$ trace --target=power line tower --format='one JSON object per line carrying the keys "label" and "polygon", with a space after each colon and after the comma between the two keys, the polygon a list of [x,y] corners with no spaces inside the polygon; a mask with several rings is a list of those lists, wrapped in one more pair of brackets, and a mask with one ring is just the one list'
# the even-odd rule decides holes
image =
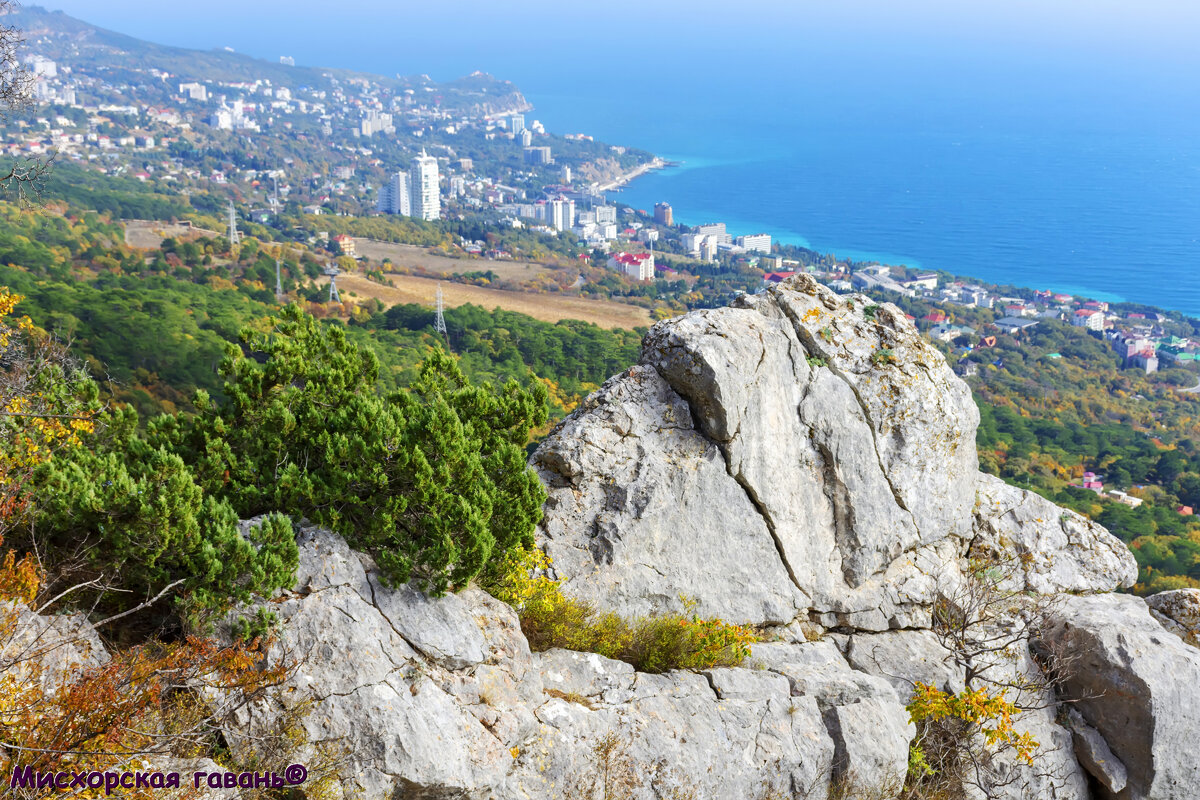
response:
{"label": "power line tower", "polygon": [[238,246],[241,240],[237,225],[236,211],[232,201],[230,201],[228,207],[228,237],[230,242],[231,248]]}
{"label": "power line tower", "polygon": [[329,293],[328,302],[341,302],[336,283],[336,277],[340,274],[341,270],[334,264],[330,264],[325,269],[323,273],[329,277]]}
{"label": "power line tower", "polygon": [[441,335],[448,342],[448,330],[444,318],[444,302],[442,290],[440,283],[438,283],[436,293],[436,306],[435,331]]}

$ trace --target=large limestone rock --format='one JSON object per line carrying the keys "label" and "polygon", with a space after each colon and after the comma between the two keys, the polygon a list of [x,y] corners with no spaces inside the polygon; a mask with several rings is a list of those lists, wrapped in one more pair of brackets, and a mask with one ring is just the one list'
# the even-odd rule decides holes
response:
{"label": "large limestone rock", "polygon": [[846,301],[806,278],[723,309],[697,312],[655,326],[646,338],[641,365],[611,380],[550,436],[532,459],[551,492],[541,533],[547,551],[568,578],[567,590],[628,614],[680,608],[679,594],[694,594],[704,612],[742,622],[780,624],[811,610],[825,623],[883,629],[921,623],[921,614],[970,531],[977,465],[973,440],[978,414],[967,388],[896,308]]}
{"label": "large limestone rock", "polygon": [[348,758],[340,773],[343,791],[367,798],[542,798],[574,796],[602,772],[597,744],[614,743],[603,765],[627,776],[635,799],[675,796],[704,798],[765,796],[768,790],[821,798],[833,779],[850,774],[865,788],[881,788],[904,776],[913,729],[895,690],[886,681],[852,669],[832,642],[757,644],[743,668],[648,675],[598,655],[557,650],[532,655],[511,609],[477,590],[435,600],[409,588],[389,589],[380,583],[370,560],[351,551],[338,536],[308,527],[300,532],[300,576],[296,589],[271,601],[282,627],[269,655],[272,660],[298,659],[297,669],[271,701],[245,710],[228,736],[235,747],[253,748],[255,734],[290,710],[299,714],[308,750],[296,758],[316,762],[322,753]]}
{"label": "large limestone rock", "polygon": [[805,276],[720,309],[700,311],[656,325],[645,338],[640,365],[610,380],[550,435],[531,459],[550,492],[539,537],[572,594],[628,614],[682,609],[685,596],[697,599],[700,612],[743,623],[781,625],[806,616],[822,626],[876,631],[928,626],[931,603],[957,581],[962,557],[970,547],[1014,562],[1019,580],[1032,591],[1106,591],[1133,583],[1136,567],[1125,546],[1102,529],[1033,495],[978,474],[974,440],[979,415],[967,388],[895,306],[836,295]]}
{"label": "large limestone rock", "polygon": [[732,621],[786,623],[807,608],[808,599],[790,578],[769,529],[748,495],[729,475],[720,448],[695,429],[688,406],[653,368],[640,366],[611,381],[583,403],[584,412],[567,419],[548,443],[534,457],[549,492],[543,529],[556,570],[569,578],[569,588],[611,608],[633,615],[684,607],[680,597],[696,598],[703,614],[721,614]]}
{"label": "large limestone rock", "polygon": [[[1150,615],[1145,601],[1135,596],[1113,595],[1063,596],[1052,626],[1046,634],[1046,645],[1069,665],[1069,679],[1064,690],[1088,726],[1097,731],[1128,775],[1125,787],[1110,795],[1121,800],[1178,800],[1200,797],[1200,761],[1195,757],[1194,744],[1200,729],[1200,705],[1197,688],[1200,684],[1200,652],[1169,633]],[[1120,774],[1106,769],[1095,776],[1103,783]]]}

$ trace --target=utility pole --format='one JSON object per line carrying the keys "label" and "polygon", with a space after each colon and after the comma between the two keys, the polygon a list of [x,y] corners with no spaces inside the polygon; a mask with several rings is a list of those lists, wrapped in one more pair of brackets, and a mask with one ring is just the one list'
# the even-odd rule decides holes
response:
{"label": "utility pole", "polygon": [[280,258],[276,258],[276,282],[275,293],[277,301],[282,301],[284,297],[284,293],[281,280],[281,265],[282,261]]}
{"label": "utility pole", "polygon": [[237,247],[240,243],[240,234],[237,227],[237,221],[235,207],[231,200],[228,206],[228,237],[230,242],[231,248]]}
{"label": "utility pole", "polygon": [[331,264],[324,269],[324,274],[329,277],[329,291],[328,302],[341,302],[336,283],[336,277],[341,271],[335,264]]}
{"label": "utility pole", "polygon": [[444,317],[444,302],[442,290],[440,283],[438,283],[436,293],[436,307],[435,330],[438,333],[445,339],[448,346],[448,332]]}

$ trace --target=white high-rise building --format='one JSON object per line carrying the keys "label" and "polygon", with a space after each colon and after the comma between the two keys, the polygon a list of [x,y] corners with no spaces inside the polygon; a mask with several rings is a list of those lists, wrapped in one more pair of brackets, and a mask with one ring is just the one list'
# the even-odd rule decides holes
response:
{"label": "white high-rise building", "polygon": [[695,233],[704,236],[715,236],[718,244],[722,243],[729,244],[733,243],[733,238],[727,231],[725,223],[709,223],[698,226],[694,229]]}
{"label": "white high-rise building", "polygon": [[440,218],[440,196],[438,164],[436,158],[428,156],[423,149],[421,155],[413,158],[409,175],[409,186],[411,209],[411,216],[426,220],[435,220]]}
{"label": "white high-rise building", "polygon": [[569,230],[573,227],[575,214],[574,201],[562,196],[560,196],[549,201],[547,209],[548,222],[558,231]]}
{"label": "white high-rise building", "polygon": [[189,100],[201,102],[206,102],[208,98],[208,94],[206,86],[197,82],[181,83],[179,89],[180,93],[186,96]]}
{"label": "white high-rise building", "polygon": [[411,206],[409,186],[409,175],[405,172],[401,171],[394,174],[388,183],[381,187],[378,200],[377,209],[383,213],[396,214],[407,216],[411,216]]}
{"label": "white high-rise building", "polygon": [[771,253],[772,239],[769,233],[738,236],[735,241],[737,245],[748,251],[754,252],[767,253]]}
{"label": "white high-rise building", "polygon": [[524,115],[516,114],[510,117],[510,127],[513,134],[518,135],[526,130]]}
{"label": "white high-rise building", "polygon": [[33,55],[25,59],[25,63],[30,71],[39,78],[52,78],[57,77],[57,64],[52,60],[40,55]]}
{"label": "white high-rise building", "polygon": [[617,223],[617,210],[616,206],[600,205],[595,207],[594,211],[595,215],[595,221],[598,223]]}
{"label": "white high-rise building", "polygon": [[395,129],[392,115],[372,109],[364,112],[360,124],[360,135],[370,138],[376,133],[395,134]]}

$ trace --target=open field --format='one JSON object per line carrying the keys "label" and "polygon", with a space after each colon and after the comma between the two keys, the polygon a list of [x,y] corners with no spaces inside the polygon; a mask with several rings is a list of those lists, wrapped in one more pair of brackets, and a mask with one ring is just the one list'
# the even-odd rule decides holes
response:
{"label": "open field", "polygon": [[357,237],[355,243],[357,254],[379,262],[388,257],[394,265],[409,267],[421,267],[431,272],[459,274],[476,271],[485,272],[490,270],[504,280],[529,280],[549,268],[542,265],[530,262],[473,258],[455,259],[428,253],[425,248],[418,246],[383,242]]}
{"label": "open field", "polygon": [[[523,313],[540,320],[554,323],[564,319],[578,319],[606,328],[631,328],[650,325],[649,311],[641,307],[609,301],[551,294],[533,294],[442,282],[444,302],[449,308],[470,303],[489,309],[498,308]],[[351,291],[359,298],[374,298],[388,306],[407,303],[433,305],[438,283],[436,279],[391,274],[387,276],[396,286],[391,287],[372,282],[359,275],[343,274],[338,276],[338,287],[343,297],[349,300]]]}
{"label": "open field", "polygon": [[182,224],[148,220],[127,220],[125,224],[125,239],[126,245],[136,249],[158,250],[164,239],[169,237],[182,238],[193,238],[197,237],[212,238],[218,236],[217,232]]}

